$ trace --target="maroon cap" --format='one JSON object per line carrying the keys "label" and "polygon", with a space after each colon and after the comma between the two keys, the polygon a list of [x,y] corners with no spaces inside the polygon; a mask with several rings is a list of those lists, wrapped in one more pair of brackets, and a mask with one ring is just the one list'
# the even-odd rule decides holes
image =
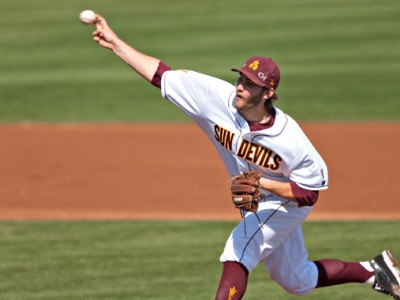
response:
{"label": "maroon cap", "polygon": [[276,63],[270,58],[260,56],[256,56],[247,60],[241,69],[232,68],[231,70],[237,72],[243,73],[245,75],[251,80],[257,84],[264,87],[268,86],[272,87],[276,90],[278,86],[280,78],[280,71]]}

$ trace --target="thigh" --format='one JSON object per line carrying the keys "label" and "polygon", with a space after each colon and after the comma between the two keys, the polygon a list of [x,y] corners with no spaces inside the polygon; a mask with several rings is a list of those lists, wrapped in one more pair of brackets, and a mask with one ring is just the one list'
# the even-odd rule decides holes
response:
{"label": "thigh", "polygon": [[284,203],[278,202],[265,202],[260,204],[260,209],[255,213],[248,213],[235,228],[230,235],[226,243],[224,251],[220,258],[220,262],[229,261],[236,261],[241,263],[251,272],[257,265],[261,261],[263,261],[274,252],[274,251],[292,231],[300,225],[311,211],[311,207],[297,207],[297,203],[289,201]]}
{"label": "thigh", "polygon": [[300,225],[289,233],[279,246],[267,257],[262,261],[269,272],[270,277],[289,293],[297,295],[307,295],[315,288],[318,278],[318,271],[316,265],[312,262],[308,260],[308,252],[305,247],[304,242],[301,225]]}

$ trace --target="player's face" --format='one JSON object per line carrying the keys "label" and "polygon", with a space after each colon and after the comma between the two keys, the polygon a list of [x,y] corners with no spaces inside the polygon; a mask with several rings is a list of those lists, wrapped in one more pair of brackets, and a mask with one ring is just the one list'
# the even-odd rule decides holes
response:
{"label": "player's face", "polygon": [[263,107],[265,101],[263,101],[263,97],[266,93],[266,89],[258,85],[252,81],[246,76],[240,73],[236,82],[236,97],[235,106],[239,111],[248,109],[253,108],[258,106]]}

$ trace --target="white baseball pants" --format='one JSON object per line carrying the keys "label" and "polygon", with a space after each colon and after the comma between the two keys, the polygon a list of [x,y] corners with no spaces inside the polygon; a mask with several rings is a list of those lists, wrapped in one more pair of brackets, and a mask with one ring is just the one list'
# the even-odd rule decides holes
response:
{"label": "white baseball pants", "polygon": [[316,265],[312,262],[308,260],[308,252],[304,244],[301,224],[312,210],[312,207],[298,207],[297,203],[290,201],[286,202],[270,201],[260,203],[259,210],[255,213],[247,213],[240,223],[233,230],[226,243],[224,251],[220,258],[220,262],[231,261],[235,261],[244,265],[250,273],[262,260],[267,269],[272,280],[276,281],[283,289],[289,293],[300,296],[307,295],[316,287],[318,278],[318,271]]}

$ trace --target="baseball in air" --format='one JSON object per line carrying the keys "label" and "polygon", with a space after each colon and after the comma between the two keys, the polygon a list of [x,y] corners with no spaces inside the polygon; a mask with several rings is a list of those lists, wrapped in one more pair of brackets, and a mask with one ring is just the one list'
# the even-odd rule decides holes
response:
{"label": "baseball in air", "polygon": [[79,15],[79,19],[83,24],[87,25],[94,24],[96,21],[96,15],[94,11],[90,10],[83,10]]}

